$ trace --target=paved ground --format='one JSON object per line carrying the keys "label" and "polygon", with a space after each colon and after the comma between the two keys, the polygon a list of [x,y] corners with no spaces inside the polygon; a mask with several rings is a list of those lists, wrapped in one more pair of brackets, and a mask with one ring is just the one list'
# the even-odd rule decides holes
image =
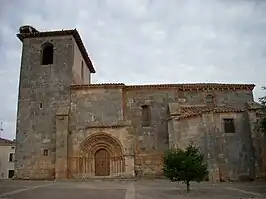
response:
{"label": "paved ground", "polygon": [[191,193],[187,194],[185,192],[185,186],[182,184],[172,183],[166,180],[150,180],[128,181],[103,181],[97,180],[85,182],[79,182],[67,181],[63,182],[35,181],[23,181],[5,180],[0,182],[0,198],[13,199],[45,199],[49,198],[54,199],[71,199],[75,198],[80,199],[145,199],[183,199],[187,198],[204,199],[235,199],[262,198],[266,199],[266,183],[260,183],[256,182],[250,183],[214,183],[216,184],[208,183],[193,183],[191,186]]}

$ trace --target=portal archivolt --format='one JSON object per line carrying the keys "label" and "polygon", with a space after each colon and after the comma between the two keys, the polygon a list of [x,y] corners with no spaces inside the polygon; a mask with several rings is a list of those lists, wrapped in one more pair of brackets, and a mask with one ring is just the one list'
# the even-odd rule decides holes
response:
{"label": "portal archivolt", "polygon": [[79,173],[83,174],[84,177],[88,176],[116,176],[121,175],[124,171],[124,159],[122,146],[120,142],[115,138],[105,133],[97,133],[99,134],[94,134],[85,139],[81,146],[80,154],[79,159]]}

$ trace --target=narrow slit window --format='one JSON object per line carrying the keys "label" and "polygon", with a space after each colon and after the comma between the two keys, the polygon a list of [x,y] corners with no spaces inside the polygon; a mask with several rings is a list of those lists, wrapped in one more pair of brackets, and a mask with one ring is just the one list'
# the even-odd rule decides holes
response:
{"label": "narrow slit window", "polygon": [[143,127],[147,127],[150,126],[151,120],[150,111],[150,107],[147,105],[143,105],[142,107],[141,105],[142,111],[142,125]]}
{"label": "narrow slit window", "polygon": [[234,119],[223,119],[224,123],[224,132],[227,133],[235,133],[235,126]]}
{"label": "narrow slit window", "polygon": [[14,153],[10,153],[9,156],[9,162],[14,162],[15,160],[15,154]]}
{"label": "narrow slit window", "polygon": [[43,103],[40,103],[39,106],[40,109],[44,108],[43,107]]}
{"label": "narrow slit window", "polygon": [[44,149],[43,154],[43,156],[48,156],[48,149]]}
{"label": "narrow slit window", "polygon": [[206,97],[206,103],[207,105],[211,105],[214,104],[214,98],[212,94],[208,94]]}
{"label": "narrow slit window", "polygon": [[82,60],[81,65],[81,77],[83,81],[84,79],[84,64]]}
{"label": "narrow slit window", "polygon": [[54,49],[52,44],[50,43],[48,43],[44,45],[42,51],[42,61],[41,59],[42,65],[48,65],[53,64],[54,53]]}

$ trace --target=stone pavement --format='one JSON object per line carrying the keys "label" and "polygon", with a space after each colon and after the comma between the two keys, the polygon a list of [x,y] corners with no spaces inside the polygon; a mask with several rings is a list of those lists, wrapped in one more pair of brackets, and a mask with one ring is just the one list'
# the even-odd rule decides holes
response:
{"label": "stone pavement", "polygon": [[66,181],[62,182],[56,181],[26,181],[2,180],[0,183],[0,198],[11,199],[45,199],[49,198],[56,199],[74,199],[72,198],[85,199],[140,199],[183,199],[187,198],[202,199],[235,199],[262,198],[266,199],[266,183],[253,182],[247,183],[214,183],[206,182],[198,184],[194,182],[191,186],[191,193],[187,194],[185,192],[185,188],[184,184],[172,183],[166,180],[149,180],[127,181],[110,181],[94,180],[83,182]]}

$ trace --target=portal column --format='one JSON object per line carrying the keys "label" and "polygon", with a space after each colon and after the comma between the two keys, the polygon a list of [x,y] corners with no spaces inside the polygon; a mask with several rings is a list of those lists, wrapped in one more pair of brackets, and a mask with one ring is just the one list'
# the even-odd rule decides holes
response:
{"label": "portal column", "polygon": [[124,176],[129,177],[133,177],[135,176],[135,172],[134,167],[135,167],[134,160],[134,155],[126,155],[125,158],[125,169]]}

